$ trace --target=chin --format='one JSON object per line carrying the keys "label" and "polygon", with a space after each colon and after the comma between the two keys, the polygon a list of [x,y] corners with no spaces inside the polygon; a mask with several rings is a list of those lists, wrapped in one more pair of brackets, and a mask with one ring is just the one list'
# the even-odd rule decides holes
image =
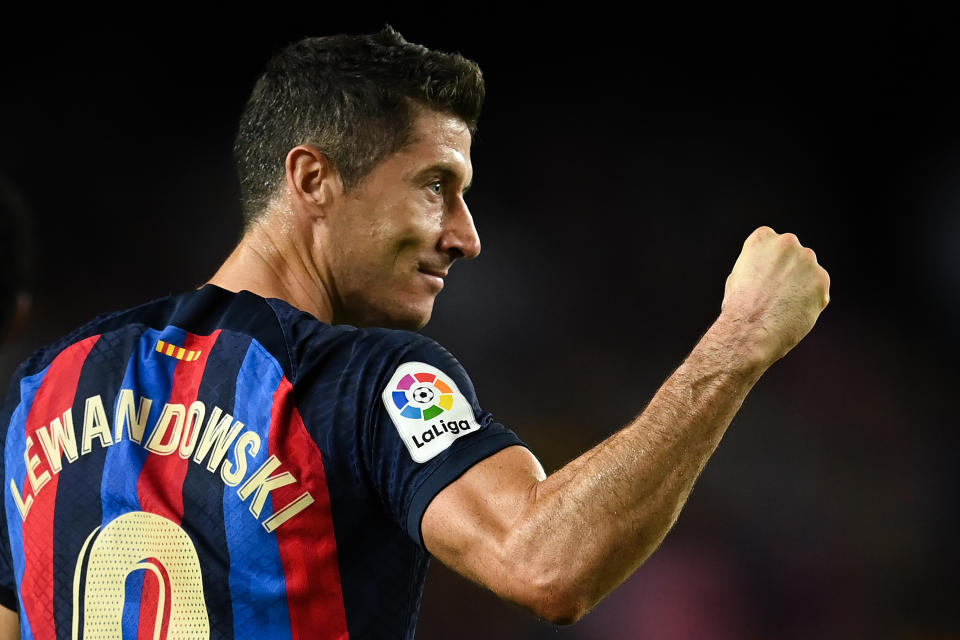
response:
{"label": "chin", "polygon": [[421,329],[430,321],[432,314],[432,308],[425,313],[421,312],[417,313],[413,312],[406,314],[400,314],[394,315],[385,320],[383,326],[389,328],[416,331]]}

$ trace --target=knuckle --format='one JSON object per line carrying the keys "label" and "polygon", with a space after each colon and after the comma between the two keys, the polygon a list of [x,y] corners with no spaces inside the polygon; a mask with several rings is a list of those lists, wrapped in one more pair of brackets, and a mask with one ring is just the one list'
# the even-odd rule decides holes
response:
{"label": "knuckle", "polygon": [[775,236],[776,234],[772,228],[768,226],[760,226],[749,235],[746,241],[748,243],[761,240],[768,237]]}
{"label": "knuckle", "polygon": [[781,235],[780,238],[781,243],[787,246],[798,246],[800,245],[798,237],[794,234],[789,232]]}

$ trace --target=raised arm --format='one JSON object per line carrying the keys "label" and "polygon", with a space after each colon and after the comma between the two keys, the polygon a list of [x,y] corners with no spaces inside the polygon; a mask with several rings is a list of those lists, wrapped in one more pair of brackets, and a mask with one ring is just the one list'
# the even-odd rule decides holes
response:
{"label": "raised arm", "polygon": [[829,278],[811,250],[803,247],[793,234],[780,235],[764,226],[749,236],[727,282],[720,316],[634,422],[548,477],[532,454],[522,447],[509,448],[478,464],[436,496],[423,517],[422,530],[427,549],[451,568],[548,620],[561,624],[576,621],[631,573],[654,551],[675,521],[698,476],[751,388],[771,364],[784,355],[806,335],[829,300]]}

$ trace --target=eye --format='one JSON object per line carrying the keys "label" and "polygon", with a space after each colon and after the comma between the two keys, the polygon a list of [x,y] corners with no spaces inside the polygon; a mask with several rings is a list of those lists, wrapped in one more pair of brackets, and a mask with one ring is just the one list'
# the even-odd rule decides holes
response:
{"label": "eye", "polygon": [[427,185],[430,190],[436,195],[441,195],[443,191],[443,184],[441,180],[434,180]]}

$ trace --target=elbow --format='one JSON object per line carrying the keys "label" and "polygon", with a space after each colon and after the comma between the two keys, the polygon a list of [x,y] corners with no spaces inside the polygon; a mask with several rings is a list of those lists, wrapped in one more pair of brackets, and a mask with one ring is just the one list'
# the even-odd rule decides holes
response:
{"label": "elbow", "polygon": [[554,625],[561,626],[571,625],[577,622],[587,613],[588,609],[571,602],[556,602],[554,603],[546,603],[537,614],[541,619]]}
{"label": "elbow", "polygon": [[581,559],[563,549],[544,544],[533,544],[529,536],[516,535],[498,550],[497,563],[499,578],[491,588],[506,600],[517,604],[542,620],[558,626],[567,626],[575,623],[584,617],[603,595],[596,593],[590,578],[595,573]]}
{"label": "elbow", "polygon": [[585,598],[571,590],[566,591],[558,591],[536,595],[529,605],[530,609],[541,619],[555,625],[564,626],[576,623],[590,610]]}
{"label": "elbow", "polygon": [[582,587],[583,582],[575,580],[556,571],[551,571],[532,575],[518,575],[515,584],[516,591],[510,597],[539,618],[554,625],[563,626],[570,625],[577,622],[591,609],[592,603]]}

